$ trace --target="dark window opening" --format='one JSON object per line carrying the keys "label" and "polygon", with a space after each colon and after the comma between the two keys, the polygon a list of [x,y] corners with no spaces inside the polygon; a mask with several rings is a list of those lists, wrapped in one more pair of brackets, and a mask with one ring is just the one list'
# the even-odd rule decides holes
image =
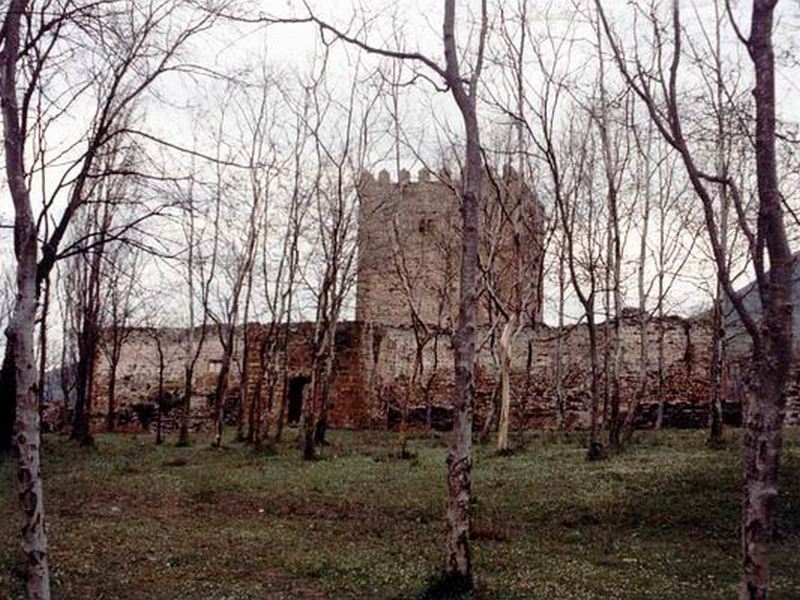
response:
{"label": "dark window opening", "polygon": [[289,425],[297,425],[300,421],[302,415],[305,386],[311,381],[307,376],[298,376],[290,379],[287,393],[288,409],[287,421]]}

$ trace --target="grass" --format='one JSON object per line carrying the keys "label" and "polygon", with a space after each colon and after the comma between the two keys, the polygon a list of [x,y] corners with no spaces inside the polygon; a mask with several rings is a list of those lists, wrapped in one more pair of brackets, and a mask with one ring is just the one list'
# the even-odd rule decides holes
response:
{"label": "grass", "polygon": [[[174,439],[157,448],[150,436],[99,435],[96,449],[82,449],[57,436],[46,437],[44,467],[54,599],[416,598],[434,582],[443,556],[445,439],[434,435],[412,438],[413,460],[396,460],[396,436],[386,432],[334,432],[323,461],[305,462],[289,443],[270,455],[256,455],[248,447],[232,443],[222,450],[211,450],[206,438],[187,448],[174,448]],[[481,599],[710,599],[735,597],[739,570],[738,518],[740,499],[739,445],[734,439],[722,450],[706,449],[703,432],[646,433],[625,453],[601,462],[588,462],[576,438],[542,434],[529,439],[508,456],[496,456],[490,447],[476,447],[474,475],[475,509],[473,558]],[[777,541],[772,555],[773,599],[800,598],[800,430],[786,436]],[[22,562],[18,539],[20,522],[10,463],[0,467],[0,598],[22,597]]]}

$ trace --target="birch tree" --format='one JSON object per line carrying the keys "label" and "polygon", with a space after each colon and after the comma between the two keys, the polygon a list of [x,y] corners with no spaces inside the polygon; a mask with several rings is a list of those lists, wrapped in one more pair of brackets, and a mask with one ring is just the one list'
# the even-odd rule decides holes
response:
{"label": "birch tree", "polygon": [[[603,9],[602,1],[595,1],[620,72],[646,108],[657,130],[679,155],[692,187],[701,205],[720,284],[751,340],[755,381],[745,417],[744,454],[744,497],[741,519],[741,530],[744,568],[740,593],[742,599],[766,599],[769,592],[769,543],[778,496],[778,472],[783,424],[784,391],[792,358],[792,277],[794,262],[788,241],[778,174],[776,142],[775,52],[772,38],[777,0],[753,0],[749,33],[745,38],[729,7],[728,14],[732,29],[747,50],[753,65],[753,94],[755,109],[751,117],[754,128],[756,193],[759,213],[754,223],[745,213],[742,191],[735,182],[713,168],[708,171],[684,128],[684,109],[679,91],[684,32],[679,1],[673,0],[669,25],[662,23],[653,15],[651,22],[653,38],[659,41],[654,71],[647,68],[638,57],[630,59]],[[737,225],[748,241],[761,308],[761,318],[745,305],[744,299],[735,292],[720,235],[719,222],[715,210],[714,189],[721,184],[730,193],[737,216]]]}
{"label": "birch tree", "polygon": [[444,57],[444,65],[419,52],[406,52],[373,45],[368,40],[337,28],[312,14],[296,19],[257,18],[257,22],[312,23],[318,27],[322,36],[329,36],[353,45],[367,52],[391,58],[410,61],[425,68],[443,82],[453,97],[463,121],[465,136],[464,163],[465,167],[461,190],[462,239],[459,290],[459,316],[454,338],[454,368],[453,427],[447,457],[448,474],[447,478],[448,496],[445,572],[453,587],[472,588],[472,571],[469,547],[471,482],[472,415],[474,392],[474,369],[477,302],[479,204],[482,188],[483,172],[477,104],[489,25],[488,0],[481,0],[477,45],[469,74],[462,70],[462,59],[456,36],[456,0],[445,0],[442,34]]}

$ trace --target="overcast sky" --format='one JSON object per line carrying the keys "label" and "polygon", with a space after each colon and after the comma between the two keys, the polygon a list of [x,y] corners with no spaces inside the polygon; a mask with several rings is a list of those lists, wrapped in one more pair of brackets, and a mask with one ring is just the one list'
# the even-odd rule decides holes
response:
{"label": "overcast sky", "polygon": [[[290,79],[309,72],[313,57],[319,53],[321,43],[318,30],[309,24],[263,26],[228,23],[218,26],[193,43],[189,58],[222,73],[255,67],[265,55],[270,71],[280,78]],[[340,27],[357,33],[366,21],[369,42],[375,45],[420,52],[442,63],[441,25],[443,8],[440,0],[308,0],[318,16]],[[151,132],[183,146],[191,146],[197,135],[199,114],[212,115],[210,106],[224,93],[224,84],[209,78],[174,77],[166,80],[158,86],[159,98],[151,97],[147,104],[147,126]],[[460,119],[449,94],[435,92],[432,85],[422,82],[404,92],[401,105],[407,135],[419,143],[418,149],[430,157],[435,155],[438,143],[436,132],[448,127],[458,135],[462,129]],[[532,30],[543,35],[547,30],[556,36],[570,35],[576,41],[569,68],[590,75],[591,30],[574,15],[571,2],[530,0]],[[708,303],[710,265],[697,263],[688,265],[687,276],[677,285],[669,308],[684,314],[692,313]],[[355,48],[338,43],[331,54],[330,71],[344,96],[357,65],[365,73],[385,60],[367,56]],[[778,56],[784,58],[798,51],[800,24],[800,1],[781,0],[775,39]],[[800,115],[800,74],[797,65],[783,59],[778,70],[779,112],[785,119],[798,122]],[[298,16],[304,14],[303,3],[296,0],[251,2],[247,15]],[[619,32],[630,36],[632,8],[629,0],[616,0],[604,2]],[[685,21],[691,30],[713,13],[713,0],[682,3]],[[479,1],[459,2],[459,41],[467,46]],[[728,51],[742,56],[743,76],[746,81],[750,76],[750,64],[729,28],[725,36]],[[0,202],[0,219],[7,224],[12,214],[10,201],[5,194]],[[10,236],[7,229],[0,240],[3,245],[3,261],[8,265],[11,258]],[[747,2],[738,2],[735,10],[743,27],[748,24]],[[541,77],[532,58],[526,77],[533,88]],[[408,151],[404,157],[405,166],[414,171],[420,166]],[[553,298],[550,293],[546,312],[549,322],[554,321]],[[783,190],[793,203],[798,201],[797,189]],[[70,122],[66,121],[62,132],[64,139],[71,139]],[[635,254],[635,231],[629,241],[629,253]],[[206,128],[200,123],[201,136],[213,127],[210,119]],[[164,161],[175,160],[177,164],[186,157],[165,156]],[[577,307],[572,306],[573,317],[578,315]]]}

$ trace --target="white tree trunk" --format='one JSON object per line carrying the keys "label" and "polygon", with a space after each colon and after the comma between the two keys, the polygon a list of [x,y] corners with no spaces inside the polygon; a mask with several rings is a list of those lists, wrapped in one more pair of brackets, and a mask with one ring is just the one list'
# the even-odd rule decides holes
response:
{"label": "white tree trunk", "polygon": [[501,382],[501,404],[500,418],[498,431],[497,452],[505,452],[509,450],[509,439],[510,417],[511,402],[510,389],[510,374],[512,355],[512,337],[516,319],[513,316],[504,326],[499,341],[499,351]]}
{"label": "white tree trunk", "polygon": [[28,565],[27,595],[32,600],[49,600],[50,592],[40,448],[41,444],[40,419],[38,407],[37,374],[34,353],[34,334],[37,298],[37,259],[38,243],[23,161],[23,136],[20,125],[17,98],[17,63],[20,44],[20,28],[21,18],[28,8],[26,0],[16,0],[9,6],[4,25],[5,42],[3,47],[0,92],[3,118],[6,173],[15,211],[14,234],[14,247],[17,264],[16,276],[17,294],[8,334],[15,361],[16,391],[16,410],[15,439],[18,456],[17,479],[20,503],[25,519],[22,531],[22,544]]}

